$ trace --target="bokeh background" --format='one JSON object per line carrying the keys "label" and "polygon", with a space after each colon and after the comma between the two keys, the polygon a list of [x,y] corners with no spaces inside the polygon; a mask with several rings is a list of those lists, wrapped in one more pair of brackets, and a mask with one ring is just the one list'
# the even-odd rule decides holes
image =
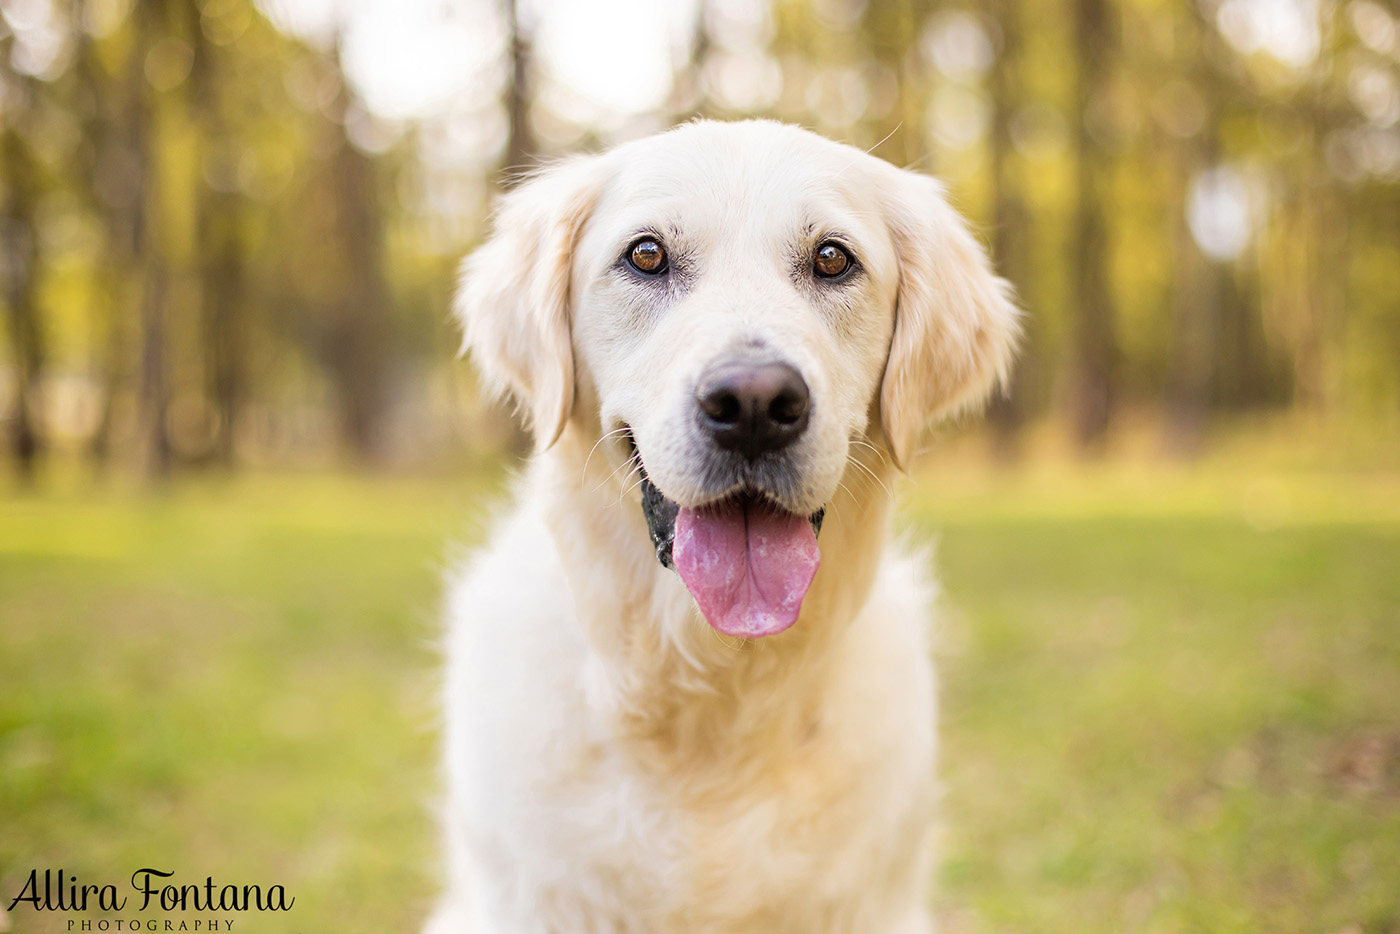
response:
{"label": "bokeh background", "polygon": [[[480,398],[447,315],[456,263],[482,237],[493,193],[542,159],[642,136],[698,115],[787,119],[945,179],[1028,309],[1028,338],[1012,392],[977,420],[941,430],[901,492],[914,536],[939,538],[945,766],[944,858],[929,888],[945,931],[1400,931],[1400,15],[1378,0],[676,0],[0,0],[0,894],[7,905],[36,866],[120,884],[152,863],[192,882],[284,883],[298,899],[293,912],[239,921],[249,931],[415,930],[438,884],[433,828],[437,606],[440,576],[474,541],[527,443],[506,412]],[[0,931],[61,931],[70,916],[0,911]]]}

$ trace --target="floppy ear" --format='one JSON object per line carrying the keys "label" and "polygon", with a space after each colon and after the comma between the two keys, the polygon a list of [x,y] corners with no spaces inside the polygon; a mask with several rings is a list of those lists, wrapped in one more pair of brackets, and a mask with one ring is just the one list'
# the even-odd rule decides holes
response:
{"label": "floppy ear", "polygon": [[513,397],[524,413],[539,451],[550,446],[559,436],[572,410],[574,394],[574,364],[571,339],[570,285],[573,249],[580,229],[598,197],[600,185],[597,157],[583,157],[550,166],[502,198],[494,218],[490,238],[464,261],[454,309],[464,331],[464,352],[469,352],[488,391]]}
{"label": "floppy ear", "polygon": [[885,189],[885,206],[897,252],[900,274],[893,335],[880,393],[881,426],[895,463],[903,469],[909,465],[922,432],[932,422],[981,404],[994,386],[1005,386],[1019,333],[1018,315],[1009,284],[993,274],[987,254],[946,199],[941,185],[932,178],[893,168],[894,176]]}

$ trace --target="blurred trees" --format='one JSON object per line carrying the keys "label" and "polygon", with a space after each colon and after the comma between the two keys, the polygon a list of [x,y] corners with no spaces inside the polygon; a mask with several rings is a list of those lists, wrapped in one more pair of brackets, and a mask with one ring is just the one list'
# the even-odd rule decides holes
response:
{"label": "blurred trees", "polygon": [[[1161,423],[1168,452],[1198,451],[1214,414],[1296,408],[1330,418],[1376,418],[1393,429],[1400,411],[1400,305],[1392,292],[1400,246],[1394,221],[1400,208],[1400,41],[1395,12],[1369,0],[1342,2],[1235,0],[1067,0],[1053,5],[1004,0],[980,4],[777,0],[772,35],[756,44],[776,65],[781,92],[759,107],[727,94],[723,61],[714,70],[709,110],[724,116],[771,112],[946,176],[961,207],[979,221],[1001,269],[1016,285],[1031,316],[1027,349],[1013,399],[994,402],[991,415],[1004,450],[1026,419],[1059,417],[1082,450],[1099,450],[1111,432],[1114,412]],[[1374,351],[1358,356],[1360,331],[1373,328]]]}
{"label": "blurred trees", "polygon": [[512,436],[470,414],[479,406],[451,358],[456,342],[446,322],[454,261],[481,232],[486,196],[498,174],[580,146],[605,145],[694,115],[785,118],[947,179],[957,204],[975,220],[1030,313],[1027,346],[1013,396],[994,403],[991,421],[1006,453],[1027,423],[1058,421],[1085,451],[1100,450],[1123,420],[1160,423],[1167,450],[1188,455],[1206,443],[1213,418],[1230,412],[1297,409],[1321,418],[1364,418],[1392,428],[1400,419],[1400,36],[1395,12],[1374,0],[996,0],[978,5],[930,0],[700,0],[680,10],[672,86],[653,114],[607,115],[563,85],[536,34],[552,7],[509,0],[458,0],[440,6],[480,40],[475,90],[430,119],[384,118],[346,78],[339,34],[318,42],[277,29],[253,0],[0,0],[0,423],[7,460],[29,474],[50,447],[158,475],[177,465],[269,461],[338,449],[375,462],[443,442],[510,444]]}
{"label": "blurred trees", "polygon": [[337,437],[346,450],[370,460],[386,455],[384,425],[396,371],[421,365],[423,320],[396,311],[395,287],[444,291],[448,260],[432,256],[425,268],[388,270],[389,225],[384,216],[403,156],[352,137],[365,112],[342,80],[334,44],[322,50],[276,30],[249,0],[184,0],[17,2],[4,3],[0,114],[4,132],[5,329],[0,404],[14,460],[29,465],[46,435],[103,462],[114,452],[145,474],[161,476],[174,464],[233,463],[243,448],[274,457],[292,445],[331,449]]}

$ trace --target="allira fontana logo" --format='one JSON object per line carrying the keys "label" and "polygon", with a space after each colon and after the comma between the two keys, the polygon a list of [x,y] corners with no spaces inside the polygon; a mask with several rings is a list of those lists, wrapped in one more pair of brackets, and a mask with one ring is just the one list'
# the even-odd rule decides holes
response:
{"label": "allira fontana logo", "polygon": [[[84,912],[97,911],[112,913],[125,911],[204,912],[287,911],[296,903],[281,884],[259,885],[217,884],[210,875],[201,883],[178,884],[171,881],[176,873],[153,868],[140,868],[131,875],[129,888],[119,889],[118,885],[86,883],[62,869],[31,870],[22,888],[9,903],[8,910],[13,911],[26,904],[36,911]],[[166,922],[165,928],[151,926],[156,922],[131,920],[124,925],[131,930],[187,930],[185,923]],[[200,925],[203,930],[231,930],[232,921],[206,920]]]}

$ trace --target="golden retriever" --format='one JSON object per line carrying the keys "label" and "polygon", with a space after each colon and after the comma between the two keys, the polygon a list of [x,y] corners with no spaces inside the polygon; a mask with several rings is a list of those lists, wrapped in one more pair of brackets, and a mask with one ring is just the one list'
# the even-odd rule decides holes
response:
{"label": "golden retriever", "polygon": [[932,591],[923,561],[891,543],[889,485],[930,422],[978,403],[1006,375],[1018,328],[1010,292],[935,181],[790,125],[702,122],[549,167],[505,197],[489,240],[466,261],[457,307],[470,353],[487,385],[516,399],[538,442],[511,511],[451,587],[446,696],[448,894],[427,928],[434,934],[927,932],[936,699],[925,629]]}

